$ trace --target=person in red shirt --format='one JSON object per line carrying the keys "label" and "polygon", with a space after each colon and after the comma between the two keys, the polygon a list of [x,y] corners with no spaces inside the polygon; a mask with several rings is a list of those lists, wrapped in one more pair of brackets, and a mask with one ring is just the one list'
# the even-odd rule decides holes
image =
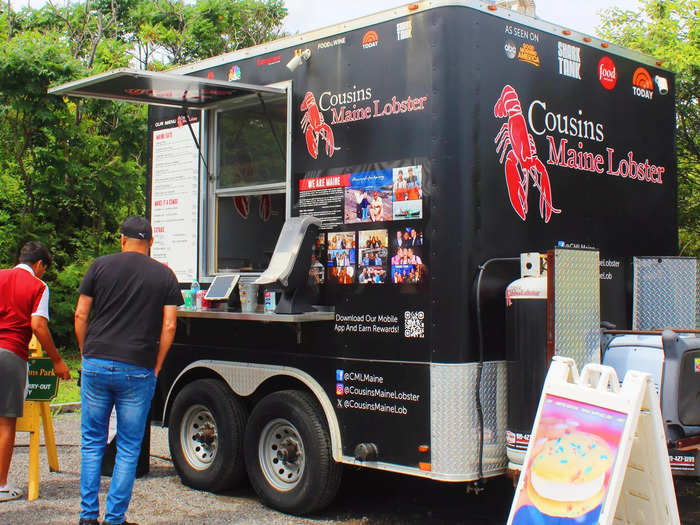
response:
{"label": "person in red shirt", "polygon": [[53,363],[56,374],[63,379],[70,379],[70,372],[57,351],[48,327],[48,313],[49,291],[47,285],[40,279],[52,261],[48,249],[41,243],[32,241],[25,244],[20,251],[19,264],[12,269],[0,270],[0,354],[0,375],[3,379],[3,393],[0,397],[0,501],[7,501],[21,497],[22,491],[9,485],[7,480],[13,453],[16,430],[16,419],[22,416],[24,400],[26,396],[27,377],[28,346],[33,333]]}

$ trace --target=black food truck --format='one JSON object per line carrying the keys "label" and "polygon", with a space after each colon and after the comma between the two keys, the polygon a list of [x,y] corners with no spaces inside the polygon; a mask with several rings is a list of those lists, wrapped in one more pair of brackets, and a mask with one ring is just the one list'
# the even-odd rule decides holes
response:
{"label": "black food truck", "polygon": [[[230,53],[163,73],[119,70],[51,89],[59,94],[149,103],[150,211],[155,240],[152,255],[172,267],[186,290],[196,279],[213,300],[180,309],[176,338],[160,375],[151,417],[168,427],[173,462],[184,483],[202,490],[221,491],[248,477],[264,503],[287,512],[306,514],[326,506],[337,492],[343,463],[449,482],[476,482],[508,472],[510,451],[524,451],[548,357],[568,350],[549,343],[566,318],[553,323],[552,293],[585,274],[595,305],[586,334],[590,360],[600,360],[600,319],[624,329],[633,327],[632,262],[635,256],[674,257],[677,253],[674,76],[651,58],[484,1],[423,1],[330,27]],[[550,288],[509,288],[522,275],[546,279]],[[562,284],[553,282],[554,253],[583,263],[563,266]],[[506,325],[508,307],[526,304],[518,315],[524,336]],[[238,304],[239,290],[253,302]]]}

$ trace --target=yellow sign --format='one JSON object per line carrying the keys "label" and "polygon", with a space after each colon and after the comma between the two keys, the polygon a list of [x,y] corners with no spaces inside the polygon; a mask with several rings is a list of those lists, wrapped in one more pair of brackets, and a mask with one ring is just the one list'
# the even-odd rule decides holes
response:
{"label": "yellow sign", "polygon": [[525,43],[521,45],[518,55],[519,60],[530,64],[536,67],[540,67],[540,59],[536,49],[533,44]]}

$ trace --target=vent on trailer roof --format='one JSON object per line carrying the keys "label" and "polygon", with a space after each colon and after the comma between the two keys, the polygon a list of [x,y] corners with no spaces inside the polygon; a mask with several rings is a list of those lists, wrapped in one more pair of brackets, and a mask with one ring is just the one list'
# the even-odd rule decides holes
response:
{"label": "vent on trailer roof", "polygon": [[504,0],[496,1],[498,0],[491,2],[498,6],[516,11],[529,16],[535,17],[535,0]]}

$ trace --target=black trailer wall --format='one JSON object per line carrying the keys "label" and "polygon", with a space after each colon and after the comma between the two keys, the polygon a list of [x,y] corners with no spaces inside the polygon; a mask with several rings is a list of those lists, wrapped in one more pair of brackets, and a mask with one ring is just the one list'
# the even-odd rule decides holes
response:
{"label": "black trailer wall", "polygon": [[[635,254],[673,255],[677,248],[673,77],[663,70],[471,8],[455,6],[432,9],[317,40],[198,70],[194,75],[251,84],[267,84],[292,79],[292,215],[312,214],[324,220],[316,274],[322,281],[319,300],[335,307],[336,320],[304,334],[304,345],[261,342],[254,327],[199,324],[189,332],[180,327],[172,358],[186,363],[203,357],[296,366],[320,381],[336,410],[343,434],[343,454],[350,457],[357,442],[378,443],[383,461],[416,468],[421,460],[417,447],[431,441],[431,363],[467,363],[479,359],[472,293],[478,266],[493,257],[516,257],[522,252],[545,251],[558,245],[594,247],[600,249],[604,317],[626,326],[624,258]],[[504,360],[504,289],[517,276],[517,264],[493,266],[486,276],[485,360]],[[312,58],[291,73],[285,65],[296,53],[309,47]],[[656,76],[667,78],[670,91],[663,96],[654,82]],[[177,115],[152,110],[150,120],[162,122]],[[470,385],[463,385],[454,396],[473,396]]]}
{"label": "black trailer wall", "polygon": [[[293,79],[292,213],[323,214],[325,236],[323,300],[335,306],[338,316],[331,344],[347,356],[404,361],[466,362],[477,359],[471,295],[478,265],[491,257],[516,256],[523,251],[545,251],[557,245],[594,247],[601,250],[603,295],[612,290],[610,304],[620,303],[622,257],[634,254],[672,255],[677,251],[673,103],[673,78],[668,72],[574,41],[466,7],[442,7],[200,71],[195,74],[256,84]],[[420,268],[420,276],[402,280],[391,260],[398,251],[392,244],[397,232],[410,234],[413,229],[421,242],[412,248],[415,263],[401,266]],[[380,237],[383,282],[359,283],[364,265],[361,252],[372,237]],[[362,189],[379,193],[383,214],[376,220],[362,216],[352,202]],[[399,168],[405,178],[408,166],[419,173],[420,198],[405,204],[397,194]],[[312,59],[292,73],[284,67],[296,50],[312,49]],[[489,335],[487,360],[503,358],[502,332]],[[667,78],[670,91],[663,96],[655,83],[656,76]],[[335,251],[348,250],[346,266],[336,266]],[[500,117],[493,110],[506,88]]]}

